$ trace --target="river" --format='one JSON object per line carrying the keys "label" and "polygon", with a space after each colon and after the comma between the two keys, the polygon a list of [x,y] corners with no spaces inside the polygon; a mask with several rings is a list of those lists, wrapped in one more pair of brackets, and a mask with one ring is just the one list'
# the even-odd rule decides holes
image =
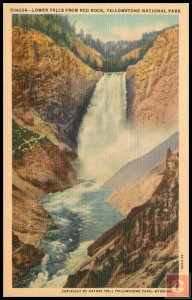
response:
{"label": "river", "polygon": [[101,185],[124,165],[130,161],[146,153],[164,140],[167,136],[166,132],[159,133],[151,132],[145,133],[141,130],[132,127],[126,119],[126,112],[127,108],[126,97],[126,92],[125,73],[107,73],[101,78],[96,87],[86,114],[81,125],[78,138],[78,158],[74,164],[74,168],[76,168],[79,179],[82,179],[82,183],[64,191],[51,194],[42,199],[40,203],[49,213],[53,220],[53,224],[41,241],[45,254],[41,264],[33,269],[25,278],[20,285],[20,287],[63,287],[69,274],[75,273],[88,258],[87,253],[87,248],[95,239],[121,219],[123,215],[105,201],[113,191],[106,189],[102,189]]}

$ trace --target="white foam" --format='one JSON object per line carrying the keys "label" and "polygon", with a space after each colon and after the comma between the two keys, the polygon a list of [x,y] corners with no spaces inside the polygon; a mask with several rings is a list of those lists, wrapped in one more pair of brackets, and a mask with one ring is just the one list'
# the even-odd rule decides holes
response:
{"label": "white foam", "polygon": [[78,171],[79,177],[88,180],[94,180],[98,183],[102,184],[123,166],[132,160],[140,156],[145,154],[161,143],[175,131],[175,127],[168,130],[159,130],[147,131],[142,128],[134,128],[125,121],[126,117],[126,92],[125,73],[109,73],[104,75],[97,85],[92,98],[91,103],[81,125],[78,141],[79,170]]}

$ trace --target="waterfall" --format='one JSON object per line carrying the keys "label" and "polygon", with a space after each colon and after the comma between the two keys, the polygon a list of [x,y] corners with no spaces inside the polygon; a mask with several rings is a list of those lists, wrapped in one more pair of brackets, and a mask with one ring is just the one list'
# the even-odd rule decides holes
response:
{"label": "waterfall", "polygon": [[92,179],[97,181],[110,175],[110,169],[112,166],[111,158],[114,157],[112,149],[114,145],[118,146],[117,142],[119,135],[126,127],[126,96],[125,73],[106,73],[100,80],[96,87],[95,91],[92,97],[90,106],[89,107],[87,113],[84,118],[80,130],[78,140],[78,154],[79,160],[82,164],[79,171],[80,175],[83,179]]}
{"label": "waterfall", "polygon": [[[147,131],[140,128],[133,127],[126,118],[127,114],[126,85],[125,73],[123,71],[119,73],[106,73],[100,80],[97,85],[91,100],[89,107],[81,125],[78,138],[78,155],[79,159],[78,172],[80,178],[84,180],[93,180],[98,183],[102,184],[123,166],[130,161],[146,153],[162,142],[171,134],[166,131],[160,130]],[[129,102],[128,104],[128,111],[129,109]]]}

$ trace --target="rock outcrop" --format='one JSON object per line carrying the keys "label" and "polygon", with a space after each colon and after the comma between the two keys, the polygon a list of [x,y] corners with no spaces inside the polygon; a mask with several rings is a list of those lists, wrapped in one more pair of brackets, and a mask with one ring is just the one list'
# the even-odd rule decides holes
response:
{"label": "rock outcrop", "polygon": [[141,288],[152,287],[161,287],[165,284],[164,279],[167,272],[175,272],[178,268],[178,194],[179,190],[178,183],[178,153],[168,153],[166,160],[166,168],[161,181],[148,201],[141,205],[132,209],[125,219],[116,224],[109,230],[103,234],[88,248],[88,252],[90,259],[87,263],[83,265],[79,271],[69,276],[65,287],[74,287],[78,288],[87,287],[137,287]]}
{"label": "rock outcrop", "polygon": [[177,26],[159,34],[155,40],[153,46],[148,50],[143,59],[133,66],[129,66],[126,73],[127,81],[127,89],[128,111],[132,118],[132,120],[135,124],[148,127],[167,127],[178,123],[178,78],[179,56],[179,27]]}
{"label": "rock outcrop", "polygon": [[[13,125],[13,189],[12,193],[13,199],[13,236],[16,241],[13,251],[13,283],[18,283],[25,276],[32,266],[40,262],[44,254],[40,248],[40,243],[42,236],[47,230],[51,223],[51,219],[47,212],[37,202],[48,193],[66,189],[78,182],[71,163],[77,156],[75,151],[76,139],[80,123],[84,115],[97,82],[102,75],[102,72],[96,72],[85,64],[68,49],[59,47],[49,37],[35,30],[27,30],[17,27],[13,27],[12,36],[12,103]],[[32,260],[30,263],[30,255]]]}
{"label": "rock outcrop", "polygon": [[30,268],[34,267],[40,263],[44,255],[44,253],[39,249],[30,244],[25,244],[21,242],[17,236],[13,233],[12,238],[12,269],[13,281],[12,279],[13,285],[14,285],[19,283],[25,275],[29,272]]}

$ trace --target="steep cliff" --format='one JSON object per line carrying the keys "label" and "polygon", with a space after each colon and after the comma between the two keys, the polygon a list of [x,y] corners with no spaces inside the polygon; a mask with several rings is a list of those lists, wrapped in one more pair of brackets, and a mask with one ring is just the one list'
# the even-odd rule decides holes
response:
{"label": "steep cliff", "polygon": [[76,48],[76,50],[83,61],[88,62],[98,69],[102,69],[101,68],[103,64],[103,58],[101,54],[93,48],[88,45],[84,44],[81,39],[75,38],[73,42]]}
{"label": "steep cliff", "polygon": [[[70,187],[77,182],[76,175],[71,163],[76,158],[75,147],[79,126],[88,105],[97,82],[103,73],[93,70],[76,57],[69,49],[57,46],[49,37],[35,30],[27,30],[17,27],[13,27],[12,36],[12,104],[13,124],[12,128],[13,140],[13,189],[12,193],[13,199],[13,230],[15,238],[20,241],[15,245],[18,259],[14,268],[13,282],[17,284],[35,263],[39,263],[43,253],[39,249],[42,236],[51,224],[51,219],[45,210],[37,202],[48,193],[57,191]],[[30,260],[31,250],[34,254],[40,252],[39,259],[34,259],[34,263],[23,263]],[[28,252],[20,249],[20,243],[32,249]]]}
{"label": "steep cliff", "polygon": [[128,67],[126,74],[127,84],[128,115],[131,115],[132,120],[135,124],[150,127],[164,127],[171,126],[178,122],[178,88],[179,44],[179,28],[176,26],[158,35],[154,42],[152,47],[148,50],[143,59],[139,61],[136,65]]}
{"label": "steep cliff", "polygon": [[76,138],[80,123],[85,112],[97,82],[102,75],[102,72],[96,72],[85,64],[79,59],[69,50],[65,47],[59,47],[47,36],[35,30],[25,30],[14,26],[12,35],[13,53],[13,113],[19,118],[26,122],[22,117],[30,111],[31,115],[34,116],[34,111],[45,121],[49,122],[54,126],[61,141],[73,147],[76,145]]}
{"label": "steep cliff", "polygon": [[90,260],[82,266],[80,270],[74,274],[69,276],[65,287],[102,287],[106,286],[111,287],[159,287],[164,285],[164,279],[167,272],[173,272],[177,270],[178,266],[178,237],[177,237],[178,223],[178,153],[172,153],[167,156],[166,161],[166,168],[161,181],[148,201],[141,205],[132,209],[125,219],[121,221],[99,237],[88,249]]}

